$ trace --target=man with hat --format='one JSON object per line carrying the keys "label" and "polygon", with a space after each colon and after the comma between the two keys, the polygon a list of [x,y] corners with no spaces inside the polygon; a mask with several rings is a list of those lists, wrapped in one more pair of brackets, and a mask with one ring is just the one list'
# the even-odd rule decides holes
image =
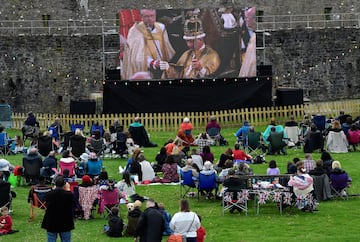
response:
{"label": "man with hat", "polygon": [[220,65],[220,58],[217,52],[213,49],[205,44],[204,37],[205,39],[206,34],[204,33],[201,21],[197,16],[198,12],[194,11],[193,16],[189,19],[185,21],[184,30],[184,34],[183,38],[186,42],[188,50],[183,53],[179,59],[176,65],[182,67],[181,72],[179,76],[181,78],[202,78],[212,76],[218,69]]}
{"label": "man with hat", "polygon": [[133,25],[129,31],[125,48],[123,60],[122,79],[129,80],[139,72],[149,72],[153,78],[161,78],[163,68],[159,65],[164,61],[169,61],[174,56],[175,52],[169,40],[165,25],[156,21],[156,10],[152,9],[141,9],[140,12],[142,21]]}

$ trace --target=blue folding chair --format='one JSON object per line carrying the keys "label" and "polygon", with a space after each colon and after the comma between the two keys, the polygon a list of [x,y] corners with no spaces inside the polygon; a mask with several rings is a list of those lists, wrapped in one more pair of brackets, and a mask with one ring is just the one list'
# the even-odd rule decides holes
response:
{"label": "blue folding chair", "polygon": [[104,129],[103,125],[99,125],[93,124],[91,127],[90,131],[91,135],[92,135],[95,130],[99,130],[101,138],[102,136],[103,138],[104,133]]}
{"label": "blue folding chair", "polygon": [[72,124],[71,123],[70,128],[73,133],[75,133],[75,131],[78,127],[82,132],[84,129],[84,125],[82,124]]}
{"label": "blue folding chair", "polygon": [[6,133],[5,132],[1,132],[3,133],[0,133],[0,153],[1,155],[5,155],[10,153],[10,147],[7,145],[9,144],[8,141],[9,141]]}
{"label": "blue folding chair", "polygon": [[199,202],[200,194],[201,193],[205,193],[206,197],[209,198],[215,198],[215,196],[212,192],[215,188],[216,190],[216,173],[214,172],[213,174],[209,175],[204,174],[200,173],[199,174],[198,194],[198,200]]}
{"label": "blue folding chair", "polygon": [[[187,171],[185,172],[181,170],[180,171],[180,197],[185,198],[185,196],[189,193],[192,188],[196,188],[196,179],[193,178],[192,174],[192,170]],[[183,190],[184,188],[184,192]]]}

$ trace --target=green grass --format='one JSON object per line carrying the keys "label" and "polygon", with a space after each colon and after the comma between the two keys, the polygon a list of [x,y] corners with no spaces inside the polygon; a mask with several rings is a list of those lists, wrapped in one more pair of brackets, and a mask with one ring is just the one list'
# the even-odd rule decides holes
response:
{"label": "green grass", "polygon": [[[285,210],[284,214],[280,215],[274,203],[269,203],[261,206],[258,216],[251,200],[249,204],[250,209],[248,215],[226,213],[222,217],[220,201],[212,201],[201,199],[199,203],[197,198],[189,198],[191,209],[202,216],[203,224],[207,231],[206,241],[220,242],[225,241],[301,241],[305,240],[314,241],[358,241],[358,226],[360,222],[359,197],[350,197],[349,201],[338,200],[321,202],[317,213],[304,213],[294,208]],[[21,231],[17,233],[0,237],[0,241],[46,241],[46,231],[40,228],[44,210],[35,210],[35,218],[33,222],[29,222],[29,205],[27,201],[28,187],[16,187],[17,197],[13,201],[13,228]],[[141,195],[151,197],[157,201],[165,203],[166,208],[173,214],[178,211],[179,193],[179,186],[155,185],[151,186],[137,186],[137,192]],[[101,232],[106,220],[96,214],[94,220],[86,221],[76,221],[75,229],[72,233],[72,241],[111,241],[120,240],[109,238]],[[349,191],[353,194],[360,194],[360,152],[351,152],[346,154],[332,154],[333,158],[340,161],[343,167],[353,179],[353,185]],[[288,156],[267,156],[265,160],[275,159],[282,173],[286,173],[286,163],[295,157],[304,158],[304,153],[300,150],[288,150]],[[105,159],[104,164],[111,178],[118,180],[120,177],[118,173],[118,166],[127,164],[125,159]],[[167,132],[153,133],[151,135],[151,140],[161,145],[169,138],[174,138],[175,133]],[[144,153],[149,161],[153,161],[160,147],[155,148],[144,148]],[[227,129],[222,131],[232,147],[235,141],[233,134],[236,130]],[[256,174],[266,174],[267,164],[251,165]],[[5,156],[13,165],[21,165],[22,155]],[[212,146],[211,149],[217,159],[227,147]],[[122,205],[121,215],[126,222],[126,208]],[[19,130],[7,130],[11,135],[20,134]],[[313,156],[315,160],[320,158],[320,153],[314,153]],[[121,238],[120,241],[133,241],[133,238]]]}

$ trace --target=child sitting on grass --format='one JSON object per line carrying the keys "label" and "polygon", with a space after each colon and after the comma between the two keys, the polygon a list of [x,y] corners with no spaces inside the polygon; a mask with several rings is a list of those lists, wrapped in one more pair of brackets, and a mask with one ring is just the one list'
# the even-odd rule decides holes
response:
{"label": "child sitting on grass", "polygon": [[9,211],[8,207],[5,206],[1,208],[1,212],[2,216],[0,218],[0,235],[8,234],[8,233],[12,231],[12,219],[10,215],[9,216]]}
{"label": "child sitting on grass", "polygon": [[108,222],[108,226],[104,225],[104,232],[110,237],[122,237],[123,228],[124,226],[123,221],[119,216],[119,210],[117,207],[113,207],[111,210],[111,214],[109,216]]}

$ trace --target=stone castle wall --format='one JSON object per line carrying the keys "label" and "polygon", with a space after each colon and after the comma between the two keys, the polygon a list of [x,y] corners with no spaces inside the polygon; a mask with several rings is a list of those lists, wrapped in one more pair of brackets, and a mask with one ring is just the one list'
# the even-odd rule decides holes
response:
{"label": "stone castle wall", "polygon": [[[0,91],[1,101],[10,104],[15,112],[24,112],[28,111],[56,113],[68,113],[71,100],[89,99],[92,93],[101,93],[103,77],[102,68],[103,35],[14,35],[0,36],[1,43],[0,48]],[[273,77],[274,87],[299,87],[304,89],[304,95],[314,101],[347,98],[359,98],[360,84],[359,80],[360,70],[360,28],[337,28],[314,30],[302,28],[298,29],[272,31],[270,35],[264,36],[266,44],[265,54],[258,52],[258,62],[273,65]],[[43,20],[43,15],[52,20],[111,19],[116,18],[117,10],[123,8],[140,8],[144,7],[161,8],[183,8],[215,6],[223,6],[224,1],[190,1],[182,0],[154,1],[79,0],[47,1],[38,0],[28,1],[12,0],[3,2],[0,14],[0,22],[8,20]],[[348,12],[359,13],[360,2],[355,1],[264,1],[233,1],[241,6],[255,6],[266,15],[295,14],[322,14],[325,8],[331,7],[333,12],[343,13]],[[118,43],[118,35],[107,35],[106,45],[113,47],[114,43]],[[118,64],[113,61],[105,65],[114,66]]]}

